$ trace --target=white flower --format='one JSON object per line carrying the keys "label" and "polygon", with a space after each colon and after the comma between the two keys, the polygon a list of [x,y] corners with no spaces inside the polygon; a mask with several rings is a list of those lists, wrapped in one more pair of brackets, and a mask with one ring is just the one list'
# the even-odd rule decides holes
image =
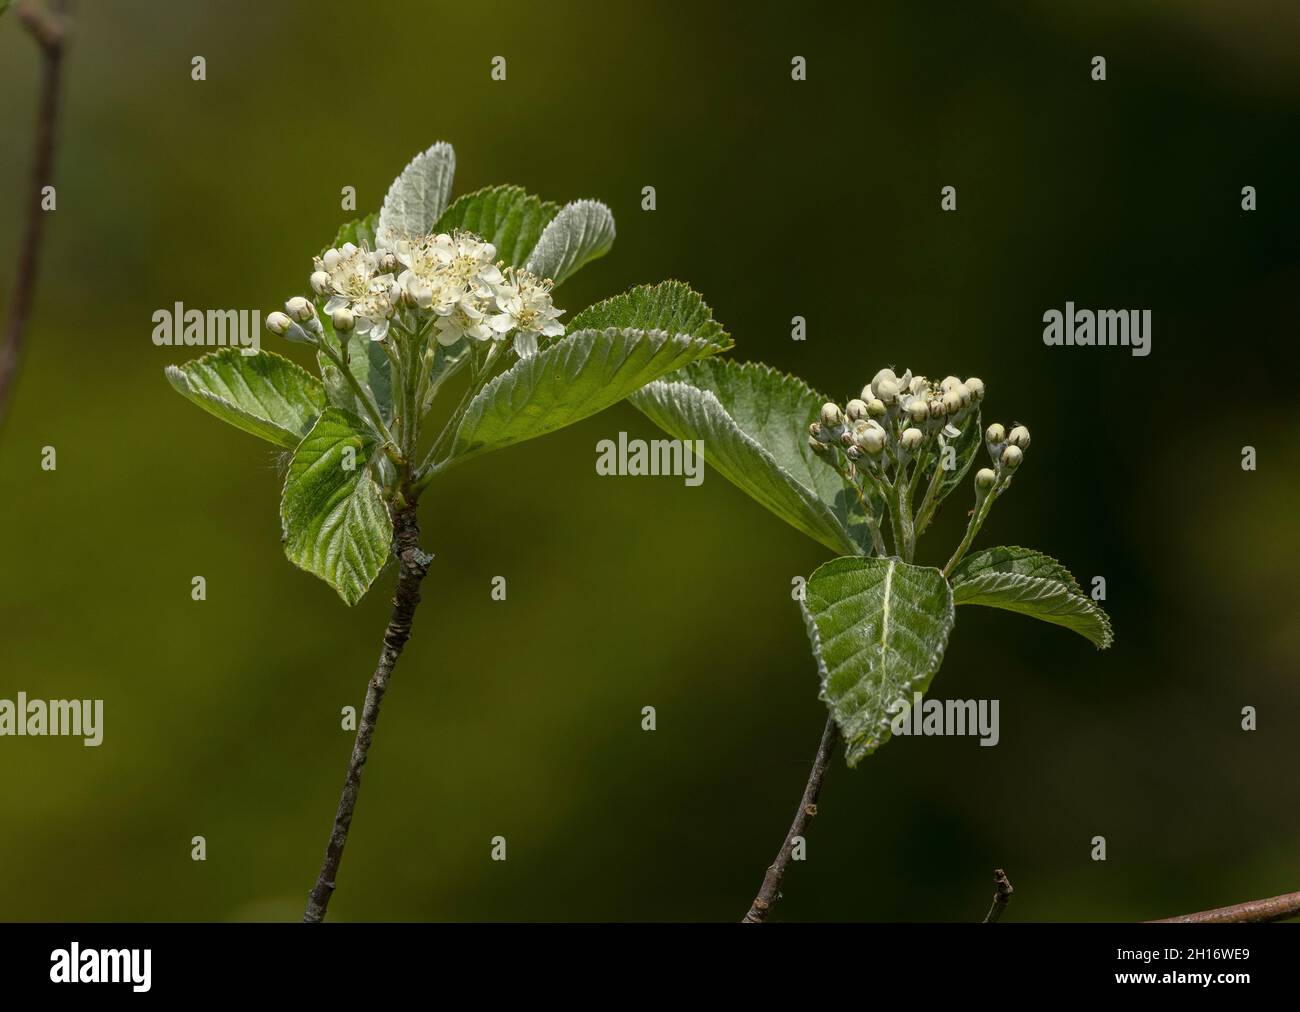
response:
{"label": "white flower", "polygon": [[[330,294],[323,310],[330,314],[339,309],[352,308],[358,317],[375,315],[377,308],[374,298],[380,288],[386,293],[391,284],[391,276],[377,274],[378,256],[363,246],[359,247],[346,242],[341,248],[328,250],[314,261],[317,271],[312,275],[313,288],[321,294]],[[356,304],[365,300],[370,310],[358,310]],[[325,274],[328,280],[317,277],[317,273]]]}
{"label": "white flower", "polygon": [[537,278],[527,271],[510,268],[503,283],[495,287],[498,312],[486,321],[498,339],[503,339],[509,332],[514,331],[514,348],[521,358],[527,358],[536,353],[538,336],[554,337],[564,334],[564,326],[557,321],[562,311],[554,309],[550,295],[552,281]]}
{"label": "white flower", "polygon": [[368,335],[372,341],[381,341],[386,338],[390,325],[390,321],[395,309],[394,300],[397,290],[390,274],[371,279],[368,291],[353,302],[350,307],[354,317],[356,333],[364,335]]}
{"label": "white flower", "polygon": [[435,322],[435,336],[437,341],[444,346],[455,345],[463,336],[478,341],[486,341],[494,335],[486,322],[486,314],[482,299],[477,292],[466,292],[449,313],[439,316]]}

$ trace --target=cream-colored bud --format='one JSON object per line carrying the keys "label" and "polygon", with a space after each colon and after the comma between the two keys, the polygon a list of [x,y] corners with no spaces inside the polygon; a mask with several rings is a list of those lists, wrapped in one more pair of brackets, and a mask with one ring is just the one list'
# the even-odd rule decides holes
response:
{"label": "cream-colored bud", "polygon": [[314,308],[308,300],[300,295],[288,300],[285,305],[286,310],[290,317],[301,322],[306,322],[314,318],[315,314]]}
{"label": "cream-colored bud", "polygon": [[847,459],[852,462],[856,462],[862,458],[862,450],[854,444],[845,451]]}
{"label": "cream-colored bud", "polygon": [[399,262],[394,253],[390,251],[386,251],[380,255],[378,263],[379,269],[382,273],[391,273],[397,269]]}
{"label": "cream-colored bud", "polygon": [[992,445],[1002,444],[1006,439],[1006,433],[1004,427],[999,423],[993,423],[987,428],[985,436],[987,442]]}
{"label": "cream-colored bud", "polygon": [[997,476],[995,472],[989,468],[983,468],[976,472],[975,483],[977,493],[987,493],[995,485]]}
{"label": "cream-colored bud", "polygon": [[851,422],[866,418],[867,416],[867,403],[860,399],[853,399],[848,402],[845,409],[845,416]]}
{"label": "cream-colored bud", "polygon": [[822,407],[820,416],[822,424],[829,427],[836,427],[842,424],[843,418],[841,410],[838,405],[831,402],[827,402]]}
{"label": "cream-colored bud", "polygon": [[324,253],[322,257],[322,263],[327,271],[332,271],[336,268],[341,257],[339,250],[335,248],[331,248]]}
{"label": "cream-colored bud", "polygon": [[[894,371],[890,368],[886,367],[878,371],[873,378],[870,385],[877,391],[877,395],[879,395],[879,386],[883,381],[887,380],[896,384],[898,379]],[[896,385],[895,390],[898,390]]]}
{"label": "cream-colored bud", "polygon": [[973,398],[977,403],[984,398],[985,388],[983,381],[978,377],[970,377],[965,381],[965,385],[971,393]]}
{"label": "cream-colored bud", "polygon": [[1019,447],[1012,445],[1008,445],[1003,451],[1001,458],[1001,462],[1004,468],[1008,470],[1013,471],[1018,468],[1023,459],[1023,453]]}
{"label": "cream-colored bud", "polygon": [[289,329],[292,324],[292,320],[283,312],[276,311],[269,314],[266,319],[266,327],[270,332],[279,336],[283,336]]}
{"label": "cream-colored bud", "polygon": [[955,376],[949,375],[940,382],[940,389],[945,393],[960,384],[960,379]]}
{"label": "cream-colored bud", "polygon": [[877,398],[873,398],[867,402],[867,413],[870,418],[877,419],[885,416],[888,411],[884,402]]}
{"label": "cream-colored bud", "polygon": [[873,385],[878,399],[887,407],[891,405],[896,401],[898,393],[898,385],[895,380],[887,379],[883,379]]}
{"label": "cream-colored bud", "polygon": [[315,271],[310,276],[310,285],[313,291],[321,295],[325,294],[331,290],[331,279],[329,273],[322,271]]}
{"label": "cream-colored bud", "polygon": [[349,332],[355,327],[355,320],[353,312],[346,308],[341,308],[334,311],[331,315],[331,320],[335,330],[344,333]]}
{"label": "cream-colored bud", "polygon": [[911,427],[904,430],[900,437],[900,447],[909,453],[915,453],[921,446],[924,440],[924,433],[919,429]]}
{"label": "cream-colored bud", "polygon": [[869,427],[863,434],[857,445],[873,456],[879,455],[883,450],[885,443],[885,432],[878,427]]}
{"label": "cream-colored bud", "polygon": [[962,407],[968,407],[972,400],[972,395],[969,389],[965,384],[960,383],[951,389],[960,399]]}
{"label": "cream-colored bud", "polygon": [[918,425],[928,420],[930,415],[929,406],[927,402],[921,397],[914,397],[908,406],[908,414],[911,421]]}
{"label": "cream-colored bud", "polygon": [[1009,444],[1022,450],[1027,450],[1030,445],[1030,434],[1028,428],[1022,425],[1018,425],[1012,428],[1008,435],[1007,440]]}
{"label": "cream-colored bud", "polygon": [[945,415],[950,416],[955,414],[962,409],[963,405],[960,397],[954,390],[950,390],[943,394],[942,402]]}

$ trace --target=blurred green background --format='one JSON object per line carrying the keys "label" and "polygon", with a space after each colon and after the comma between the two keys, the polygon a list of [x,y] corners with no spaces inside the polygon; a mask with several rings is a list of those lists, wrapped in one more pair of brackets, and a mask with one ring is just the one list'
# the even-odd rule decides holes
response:
{"label": "blurred green background", "polygon": [[[69,64],[58,185],[25,363],[0,445],[0,695],[105,699],[105,744],[92,750],[71,739],[0,738],[0,919],[297,919],[316,875],[351,744],[339,708],[360,704],[386,619],[393,570],[354,611],[281,556],[276,453],[189,405],[164,382],[163,367],[192,353],[152,345],[150,314],[166,306],[273,309],[305,288],[311,258],[345,219],[338,193],[351,184],[365,213],[412,154],[443,138],[458,150],[457,192],[513,181],[548,199],[603,198],[620,225],[615,249],[559,292],[569,313],[635,283],[680,276],[704,293],[745,359],[765,360],[843,398],[885,364],[986,379],[986,421],[1027,422],[1035,439],[1026,467],[979,542],[1028,544],[1060,558],[1086,583],[1104,574],[1118,642],[1103,655],[1069,632],[998,611],[962,610],[934,695],[1001,699],[1002,743],[983,749],[971,738],[897,740],[850,772],[836,759],[803,863],[789,873],[780,919],[972,920],[985,914],[998,864],[1018,887],[1010,919],[1130,919],[1168,915],[1300,888],[1300,701],[1295,314],[1300,265],[1295,169],[1300,151],[1300,17],[1294,4],[1165,2],[837,5],[156,2],[81,2]],[[596,441],[655,429],[622,404],[564,432],[476,460],[434,484],[423,505],[426,547],[435,554],[414,636],[389,689],[331,919],[739,919],[792,817],[825,714],[791,584],[829,556],[712,473],[698,489],[671,478],[597,478]],[[38,57],[10,13],[0,23],[0,261],[8,299],[30,154]],[[1082,307],[1152,309],[1154,354],[1044,347],[1040,315],[1070,299]],[[965,506],[956,499],[921,546],[921,560],[942,563],[959,535]],[[509,861],[489,861],[489,838],[507,836]],[[939,212],[943,185],[958,187],[958,212]],[[1242,445],[1258,447],[1258,472],[1240,470]],[[639,730],[642,706],[658,707],[658,731]],[[1241,211],[1241,186],[1258,188],[1259,211]],[[807,82],[790,81],[791,56],[808,58]],[[507,81],[488,79],[492,56],[508,57]],[[1240,730],[1242,706],[1258,707],[1259,730]],[[489,599],[492,576],[507,576],[508,601]],[[1092,836],[1106,836],[1109,860],[1089,860]],[[807,317],[808,341],[790,340],[792,315]],[[57,447],[58,471],[39,469],[42,446]],[[194,834],[207,837],[207,862],[189,859]],[[193,575],[207,577],[208,601],[190,600]],[[1107,56],[1108,81],[1089,78],[1095,54]],[[639,210],[644,185],[657,187],[658,210]],[[207,58],[207,81],[190,80],[192,56]]]}

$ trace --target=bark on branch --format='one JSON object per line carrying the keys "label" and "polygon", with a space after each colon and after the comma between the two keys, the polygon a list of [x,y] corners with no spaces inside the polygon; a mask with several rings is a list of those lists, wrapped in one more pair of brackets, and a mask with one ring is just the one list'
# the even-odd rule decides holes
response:
{"label": "bark on branch", "polygon": [[838,732],[833,717],[828,717],[805,789],[795,816],[776,859],[766,872],[760,889],[741,923],[763,923],[780,894],[781,883],[791,861],[796,837],[804,836],[817,810],[817,804],[823,782],[838,736]]}
{"label": "bark on branch", "polygon": [[63,59],[68,32],[66,16],[70,7],[66,0],[54,0],[47,13],[31,3],[22,3],[15,10],[16,15],[40,48],[42,56],[42,78],[38,107],[32,175],[27,196],[26,216],[13,292],[0,349],[0,426],[5,421],[9,399],[21,356],[37,275],[44,230],[45,211],[41,208],[43,188],[51,183],[53,176]]}
{"label": "bark on branch", "polygon": [[393,511],[394,534],[400,566],[400,573],[378,663],[370,680],[343,788],[323,862],[316,882],[310,894],[303,921],[311,924],[323,920],[333,891],[357,802],[362,773],[373,738],[383,698],[398,660],[410,635],[415,612],[420,600],[420,586],[431,558],[418,547],[420,533],[415,502]]}
{"label": "bark on branch", "polygon": [[1244,902],[1230,906],[1162,919],[1147,923],[1260,923],[1284,920],[1300,915],[1300,891],[1269,898]]}

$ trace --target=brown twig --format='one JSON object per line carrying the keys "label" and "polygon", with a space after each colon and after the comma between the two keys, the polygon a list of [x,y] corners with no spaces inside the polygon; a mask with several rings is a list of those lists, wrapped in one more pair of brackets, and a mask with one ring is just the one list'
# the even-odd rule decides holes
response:
{"label": "brown twig", "polygon": [[1244,902],[1230,906],[1162,919],[1146,923],[1261,923],[1283,920],[1300,915],[1300,891],[1269,898]]}
{"label": "brown twig", "polygon": [[995,892],[992,903],[983,923],[996,923],[1001,917],[1011,900],[1014,889],[1003,869],[999,868],[995,870]]}
{"label": "brown twig", "polygon": [[71,6],[67,0],[53,0],[47,13],[28,1],[19,5],[14,12],[41,49],[43,69],[38,107],[34,157],[26,220],[20,248],[17,274],[0,352],[0,426],[4,422],[8,402],[20,359],[36,281],[45,214],[41,207],[43,189],[53,178],[63,60],[68,32],[67,15]]}
{"label": "brown twig", "polygon": [[798,809],[776,859],[766,872],[760,889],[741,923],[762,923],[779,897],[781,882],[792,858],[795,838],[804,835],[812,819],[817,813],[817,802],[838,734],[833,717],[828,717]]}
{"label": "brown twig", "polygon": [[323,921],[333,891],[358,797],[361,777],[380,712],[380,707],[395,666],[410,635],[414,614],[420,600],[420,586],[431,558],[419,549],[420,531],[414,502],[393,511],[394,534],[400,566],[400,573],[378,663],[369,683],[346,777],[323,862],[303,917],[303,922],[312,923]]}

